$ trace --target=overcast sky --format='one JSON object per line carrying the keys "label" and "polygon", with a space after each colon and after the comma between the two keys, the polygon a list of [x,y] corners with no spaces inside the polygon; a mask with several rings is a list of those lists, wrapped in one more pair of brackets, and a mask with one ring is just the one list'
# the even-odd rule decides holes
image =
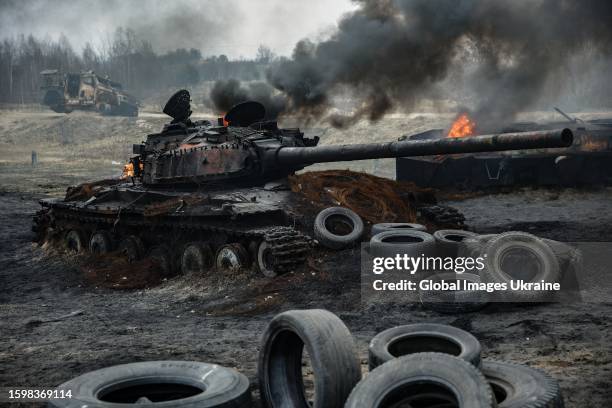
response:
{"label": "overcast sky", "polygon": [[132,27],[141,37],[149,39],[157,51],[165,51],[181,47],[200,49],[204,55],[214,55],[224,53],[231,58],[254,56],[258,46],[264,44],[272,48],[277,54],[289,55],[297,41],[306,37],[314,39],[325,37],[333,30],[339,17],[356,6],[349,0],[177,0],[171,1],[151,0],[0,0],[0,38],[32,33],[38,37],[50,36],[56,40],[62,32],[68,37],[72,45],[79,51],[88,40],[96,47],[119,26]]}

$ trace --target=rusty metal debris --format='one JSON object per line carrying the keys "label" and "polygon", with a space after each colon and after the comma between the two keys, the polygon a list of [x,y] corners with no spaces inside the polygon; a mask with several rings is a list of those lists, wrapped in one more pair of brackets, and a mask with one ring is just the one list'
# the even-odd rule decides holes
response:
{"label": "rusty metal debris", "polygon": [[138,116],[138,101],[123,90],[121,84],[99,75],[92,71],[87,71],[79,73],[63,73],[58,70],[45,70],[41,72],[42,87],[42,104],[48,106],[57,113],[69,113],[74,110],[94,110],[106,115]]}

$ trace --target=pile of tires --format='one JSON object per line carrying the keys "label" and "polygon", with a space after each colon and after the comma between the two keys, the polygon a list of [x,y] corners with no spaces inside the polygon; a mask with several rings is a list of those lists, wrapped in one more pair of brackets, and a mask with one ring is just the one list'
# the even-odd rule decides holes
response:
{"label": "pile of tires", "polygon": [[[456,327],[438,324],[416,324],[394,327],[377,334],[371,341],[368,348],[368,362],[369,372],[363,379],[357,350],[352,336],[345,324],[336,315],[324,310],[294,310],[279,314],[270,322],[263,335],[259,354],[258,379],[263,407],[269,408],[284,407],[342,408],[439,407],[484,408],[496,407],[514,408],[530,406],[557,408],[563,407],[563,401],[558,384],[553,378],[538,370],[525,366],[482,359],[480,342],[471,334]],[[304,355],[309,356],[309,363],[304,360]]]}
{"label": "pile of tires", "polygon": [[[572,247],[563,243],[547,239],[543,239],[529,233],[513,231],[497,234],[480,235],[466,230],[439,230],[430,235],[422,225],[405,223],[383,223],[373,225],[370,243],[370,252],[373,257],[394,257],[399,254],[414,257],[433,256],[445,259],[451,258],[457,260],[464,258],[480,259],[482,267],[457,272],[446,270],[423,271],[418,277],[436,282],[455,282],[468,281],[474,283],[502,284],[509,288],[512,280],[521,280],[526,283],[534,283],[543,281],[549,283],[560,283],[569,273],[574,275],[572,282],[576,282],[575,276],[580,269],[582,258],[580,252]],[[423,307],[445,313],[460,313],[478,311],[491,302],[516,302],[529,303],[550,302],[556,299],[554,291],[508,290],[490,293],[480,290],[453,290],[445,291],[424,289],[419,291],[419,298]]]}
{"label": "pile of tires", "polygon": [[[481,345],[473,335],[456,327],[438,324],[414,324],[394,327],[377,334],[368,346],[368,374],[363,378],[357,346],[349,330],[339,317],[327,310],[311,309],[286,311],[274,317],[264,331],[259,351],[258,372],[259,394],[264,408],[379,408],[404,407],[513,408],[528,407],[563,408],[563,400],[558,383],[544,372],[526,366],[483,359]],[[75,407],[108,408],[136,405],[140,407],[215,408],[245,408],[253,406],[248,378],[232,369],[213,364],[190,361],[156,361],[118,365],[86,373],[60,385],[57,394],[70,392],[70,398],[49,400],[49,407],[64,408]]]}
{"label": "pile of tires", "polygon": [[482,359],[480,342],[470,333],[455,327],[438,324],[414,324],[390,328],[376,335],[369,344],[368,361],[370,372],[353,390],[346,403],[345,408],[375,408],[404,406],[415,407],[468,407],[472,408],[489,407],[509,408],[534,407],[563,408],[563,399],[557,381],[542,371],[527,366]]}
{"label": "pile of tires", "polygon": [[412,256],[422,256],[457,257],[466,240],[477,237],[477,234],[464,230],[439,230],[430,235],[424,225],[412,223],[380,223],[372,225],[370,243],[372,247],[387,247],[386,251],[382,250],[377,252],[381,253],[386,252],[392,256],[394,249],[397,253],[404,254],[405,253]]}

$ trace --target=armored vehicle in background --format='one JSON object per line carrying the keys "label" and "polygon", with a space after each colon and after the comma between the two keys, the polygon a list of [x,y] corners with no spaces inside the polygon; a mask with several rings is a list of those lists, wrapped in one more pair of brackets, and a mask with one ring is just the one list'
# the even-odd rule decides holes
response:
{"label": "armored vehicle in background", "polygon": [[157,260],[165,271],[206,271],[214,269],[254,267],[267,276],[274,276],[291,270],[303,263],[310,248],[312,225],[306,225],[299,209],[295,208],[295,194],[287,186],[287,176],[314,163],[457,153],[568,146],[572,143],[572,132],[566,129],[514,134],[503,134],[444,140],[318,146],[319,137],[308,138],[297,128],[281,129],[275,121],[265,121],[265,108],[257,102],[245,102],[236,106],[215,123],[205,120],[191,120],[190,95],[185,89],[171,97],[163,111],[174,119],[161,132],[148,135],[145,142],[133,146],[134,155],[127,167],[124,179],[89,183],[69,189],[64,199],[46,199],[41,201],[43,208],[34,218],[34,229],[40,241],[55,238],[76,251],[103,253],[119,250],[133,260],[147,255]]}
{"label": "armored vehicle in background", "polygon": [[138,104],[135,98],[123,91],[121,84],[97,75],[92,71],[62,74],[59,70],[46,70],[41,72],[41,78],[42,104],[48,106],[57,113],[68,113],[74,110],[94,110],[106,115],[133,116],[138,116]]}
{"label": "armored vehicle in background", "polygon": [[[541,123],[531,122],[512,123],[485,130],[483,132],[529,132],[563,128],[570,128],[574,135],[574,142],[570,149],[549,148],[545,149],[500,151],[491,153],[475,153],[434,157],[401,157],[396,159],[396,180],[401,181],[412,182],[419,186],[439,188],[452,188],[470,190],[514,186],[565,186],[612,185],[612,117],[593,120],[583,120],[571,117],[559,109],[554,108],[567,120]],[[449,137],[447,129],[433,129],[422,133],[406,136],[403,140],[435,140]],[[471,138],[478,133],[471,135],[464,135],[459,137]]]}

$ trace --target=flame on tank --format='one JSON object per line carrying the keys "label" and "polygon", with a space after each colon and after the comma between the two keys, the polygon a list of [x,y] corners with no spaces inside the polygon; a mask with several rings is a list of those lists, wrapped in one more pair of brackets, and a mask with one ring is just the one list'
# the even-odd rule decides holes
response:
{"label": "flame on tank", "polygon": [[448,137],[454,138],[461,137],[471,136],[475,134],[476,123],[468,117],[466,113],[459,115],[452,125],[448,133]]}
{"label": "flame on tank", "polygon": [[[135,175],[133,162],[130,162],[124,165],[121,178],[125,179],[136,176]],[[139,163],[139,167],[141,172],[145,169],[143,163]]]}

